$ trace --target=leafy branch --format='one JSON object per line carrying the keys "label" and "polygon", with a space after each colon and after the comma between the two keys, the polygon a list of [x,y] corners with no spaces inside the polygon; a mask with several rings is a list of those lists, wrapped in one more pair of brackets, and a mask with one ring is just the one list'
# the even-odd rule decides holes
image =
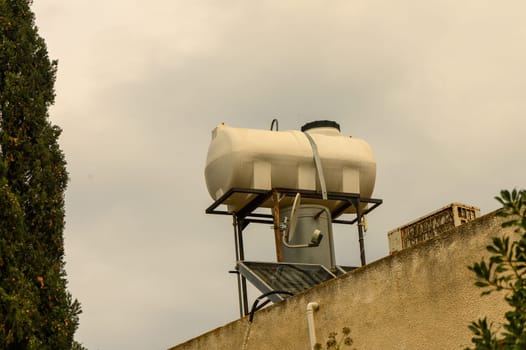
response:
{"label": "leafy branch", "polygon": [[485,248],[492,254],[487,262],[483,259],[468,268],[475,273],[477,280],[474,285],[483,289],[481,295],[486,295],[496,291],[506,291],[505,300],[512,309],[504,314],[505,321],[501,328],[494,329],[493,324],[488,322],[486,318],[473,322],[469,327],[473,334],[472,343],[476,346],[465,350],[491,350],[498,349],[513,350],[526,349],[526,190],[514,190],[510,192],[506,190],[501,191],[500,197],[495,197],[503,207],[496,215],[508,219],[502,223],[502,228],[514,227],[515,238],[507,236],[492,238],[492,244]]}
{"label": "leafy branch", "polygon": [[353,342],[352,338],[350,336],[350,328],[346,327],[342,327],[342,335],[339,340],[337,339],[338,333],[334,332],[329,333],[328,339],[326,342],[326,346],[324,349],[320,343],[315,344],[314,350],[324,350],[322,349],[331,350],[341,350],[343,346],[348,346],[348,347],[352,346]]}

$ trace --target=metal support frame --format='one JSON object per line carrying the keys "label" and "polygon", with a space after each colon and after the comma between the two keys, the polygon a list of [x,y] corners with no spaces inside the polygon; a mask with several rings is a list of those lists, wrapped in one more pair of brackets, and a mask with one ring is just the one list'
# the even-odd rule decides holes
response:
{"label": "metal support frame", "polygon": [[363,233],[363,216],[361,212],[360,204],[358,199],[352,199],[353,204],[356,209],[357,221],[359,239],[360,255],[361,263],[363,267],[366,263],[365,250],[365,248]]}
{"label": "metal support frame", "polygon": [[[240,188],[232,188],[218,199],[205,210],[206,214],[225,215],[231,215],[233,220],[235,244],[236,262],[244,261],[243,230],[251,223],[270,224],[279,230],[279,216],[276,221],[275,215],[269,214],[254,213],[255,210],[271,199],[273,200],[273,214],[279,213],[279,203],[277,203],[281,196],[285,196],[294,197],[297,193],[301,194],[302,198],[321,199],[326,195],[316,191],[308,190],[280,188],[275,188],[271,190]],[[331,212],[332,223],[350,225],[357,223],[360,249],[360,257],[362,266],[366,264],[364,239],[363,234],[363,216],[369,213],[383,203],[382,199],[362,198],[360,194],[352,193],[345,193],[327,192],[327,201],[339,202]],[[246,279],[236,270],[239,298],[240,317],[249,315]],[[229,200],[231,196],[236,194],[246,194],[250,197],[243,206],[235,211],[218,210],[219,205],[225,204]],[[334,219],[346,214],[345,211],[352,206],[356,208],[355,218],[351,220]],[[361,205],[365,203],[372,205],[362,212]]]}
{"label": "metal support frame", "polygon": [[[235,244],[236,261],[244,261],[244,248],[242,230],[243,232],[244,226],[243,219],[241,219],[235,214],[232,215],[233,220]],[[242,317],[249,312],[248,306],[247,291],[246,278],[238,272],[237,273],[238,294],[239,300],[240,316]]]}

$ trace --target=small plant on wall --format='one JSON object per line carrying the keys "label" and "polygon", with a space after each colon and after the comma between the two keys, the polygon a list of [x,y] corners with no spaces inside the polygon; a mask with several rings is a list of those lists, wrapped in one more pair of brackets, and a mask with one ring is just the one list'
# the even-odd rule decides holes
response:
{"label": "small plant on wall", "polygon": [[[344,347],[350,347],[353,345],[353,341],[350,335],[350,329],[347,327],[343,327],[342,331],[342,335],[338,338],[338,333],[334,332],[329,333],[329,335],[325,345],[327,346],[323,348],[322,344],[318,343],[314,346],[314,350],[343,350]],[[352,349],[355,350],[357,349]]]}

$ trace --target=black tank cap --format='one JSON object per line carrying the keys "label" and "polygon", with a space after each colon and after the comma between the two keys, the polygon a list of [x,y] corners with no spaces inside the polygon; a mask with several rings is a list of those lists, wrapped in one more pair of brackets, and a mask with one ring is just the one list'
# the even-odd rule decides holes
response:
{"label": "black tank cap", "polygon": [[311,129],[315,128],[326,127],[330,127],[338,129],[338,131],[342,131],[340,129],[340,125],[337,123],[333,121],[325,120],[321,120],[319,121],[315,121],[304,124],[301,128],[301,131],[304,132]]}

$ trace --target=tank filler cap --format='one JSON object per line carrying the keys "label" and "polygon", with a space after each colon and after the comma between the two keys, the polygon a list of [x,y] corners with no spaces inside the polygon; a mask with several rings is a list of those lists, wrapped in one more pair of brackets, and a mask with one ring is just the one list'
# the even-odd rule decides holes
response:
{"label": "tank filler cap", "polygon": [[304,132],[308,130],[314,129],[317,128],[334,128],[341,132],[340,127],[340,126],[337,122],[328,120],[322,120],[318,121],[313,121],[305,124],[301,127],[301,131]]}
{"label": "tank filler cap", "polygon": [[340,132],[340,125],[333,121],[325,120],[320,121],[316,121],[310,122],[302,126],[301,131],[303,132],[307,132],[310,134],[321,134],[329,136],[337,136],[341,135]]}

